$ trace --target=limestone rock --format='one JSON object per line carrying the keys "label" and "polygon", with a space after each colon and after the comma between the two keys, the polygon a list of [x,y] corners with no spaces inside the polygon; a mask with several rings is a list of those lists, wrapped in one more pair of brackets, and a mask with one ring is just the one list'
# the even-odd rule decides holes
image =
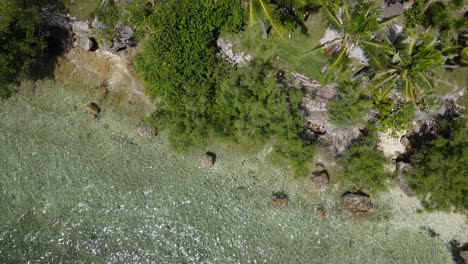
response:
{"label": "limestone rock", "polygon": [[272,200],[273,206],[280,209],[286,207],[286,206],[288,203],[289,199],[286,193],[281,191],[282,192],[276,192],[272,194]]}
{"label": "limestone rock", "polygon": [[89,35],[91,31],[87,22],[81,21],[77,21],[73,23],[72,27],[76,37],[76,42],[78,47],[86,51],[89,51],[93,49],[94,43],[90,38]]}
{"label": "limestone rock", "polygon": [[224,56],[224,57],[230,61],[232,65],[240,65],[253,60],[252,56],[243,52],[239,52],[235,53],[233,50],[234,43],[231,42],[222,38],[219,38],[216,43],[219,48],[220,48],[221,52]]}
{"label": "limestone rock", "polygon": [[130,47],[134,47],[138,44],[134,38],[134,32],[132,28],[130,26],[119,23],[120,24],[117,24],[115,29],[117,33],[117,36],[113,41],[111,45],[111,51],[116,52],[118,52],[126,49]]}
{"label": "limestone rock", "polygon": [[201,161],[203,167],[208,168],[214,166],[214,165],[216,161],[216,154],[214,152],[208,151],[202,156]]}
{"label": "limestone rock", "polygon": [[373,207],[372,201],[368,195],[362,192],[358,191],[359,192],[346,192],[342,197],[342,206],[351,213],[353,217],[357,219],[361,219],[367,217],[368,215],[371,211]]}

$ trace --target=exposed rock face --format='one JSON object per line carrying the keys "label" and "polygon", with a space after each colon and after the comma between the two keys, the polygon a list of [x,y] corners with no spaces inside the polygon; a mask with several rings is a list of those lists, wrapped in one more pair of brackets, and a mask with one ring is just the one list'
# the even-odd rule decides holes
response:
{"label": "exposed rock face", "polygon": [[203,167],[208,168],[214,166],[214,165],[216,161],[216,154],[214,152],[208,151],[202,156],[201,161]]}
{"label": "exposed rock face", "polygon": [[136,127],[136,129],[138,133],[141,137],[149,139],[153,138],[156,134],[153,128],[151,128],[148,124],[142,123],[140,122]]}
{"label": "exposed rock face", "polygon": [[98,117],[101,111],[101,109],[99,105],[95,102],[90,102],[86,107],[86,111],[91,117],[96,118]]}
{"label": "exposed rock face", "polygon": [[312,180],[317,188],[323,191],[328,187],[329,183],[329,175],[327,170],[322,170],[318,171],[314,171],[313,173]]}
{"label": "exposed rock face", "polygon": [[276,192],[272,194],[272,200],[273,206],[280,209],[286,207],[286,206],[288,203],[289,199],[286,193],[282,192]]}
{"label": "exposed rock face", "polygon": [[461,251],[460,252],[460,256],[461,256],[465,263],[468,263],[468,250],[463,250]]}
{"label": "exposed rock face", "polygon": [[83,50],[88,51],[92,50],[94,45],[94,42],[90,39],[89,35],[91,32],[90,28],[88,23],[83,21],[77,21],[73,23],[72,27],[76,37],[76,45]]}
{"label": "exposed rock face", "polygon": [[428,144],[443,132],[443,128],[442,123],[446,121],[451,121],[455,117],[461,116],[464,108],[455,103],[454,99],[446,99],[445,103],[441,111],[433,115],[422,115],[414,122],[413,129],[408,131],[400,141],[404,147],[405,151],[397,157],[397,161],[404,161],[409,162],[410,157],[414,154],[415,150],[423,146]]}
{"label": "exposed rock face", "polygon": [[118,24],[117,24],[115,29],[117,33],[117,37],[114,40],[111,46],[111,51],[116,52],[124,50],[130,47],[134,47],[138,44],[134,38],[134,34],[133,29],[129,26],[120,23]]}
{"label": "exposed rock face", "polygon": [[42,15],[44,19],[44,24],[41,28],[41,34],[45,35],[45,40],[47,41],[49,52],[55,55],[59,55],[69,51],[72,47],[73,42],[71,35],[71,27],[72,19],[68,16],[55,12],[49,9],[42,9]]}
{"label": "exposed rock face", "polygon": [[240,65],[242,64],[253,60],[252,56],[243,52],[240,52],[234,53],[233,50],[234,43],[231,42],[222,38],[218,38],[216,45],[221,49],[221,53],[230,61],[232,65]]}
{"label": "exposed rock face", "polygon": [[[323,86],[317,81],[311,80],[307,77],[298,73],[293,73],[295,83],[301,87],[305,91],[306,96],[303,100],[302,106],[304,110],[307,122],[304,128],[303,139],[307,141],[319,144],[325,151],[322,150],[318,153],[330,153],[332,159],[343,155],[352,142],[360,137],[364,131],[362,127],[358,126],[354,127],[337,127],[330,123],[328,119],[328,111],[327,104],[335,97],[337,93],[336,89],[333,85]],[[321,163],[327,163],[326,160],[320,160]]]}
{"label": "exposed rock face", "polygon": [[342,197],[342,206],[350,212],[351,212],[352,216],[357,219],[361,219],[367,217],[368,215],[371,211],[373,207],[370,197],[366,194],[362,192],[346,192]]}

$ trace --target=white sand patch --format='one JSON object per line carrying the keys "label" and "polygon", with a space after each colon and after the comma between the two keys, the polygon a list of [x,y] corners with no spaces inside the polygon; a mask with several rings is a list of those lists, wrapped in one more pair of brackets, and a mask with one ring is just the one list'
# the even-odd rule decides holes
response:
{"label": "white sand patch", "polygon": [[350,47],[347,54],[350,58],[353,58],[357,60],[361,63],[365,65],[368,65],[368,59],[365,54],[362,48],[356,45],[354,45]]}
{"label": "white sand patch", "polygon": [[400,141],[401,137],[406,133],[404,131],[398,132],[394,135],[393,136],[394,132],[391,130],[389,130],[385,132],[379,132],[379,137],[378,148],[383,151],[383,152],[385,156],[386,157],[390,159],[395,159],[398,155],[403,153],[405,151],[405,147]]}
{"label": "white sand patch", "polygon": [[327,28],[325,32],[324,36],[320,41],[321,44],[325,44],[339,38],[341,35],[342,37],[342,33],[336,30],[329,28]]}

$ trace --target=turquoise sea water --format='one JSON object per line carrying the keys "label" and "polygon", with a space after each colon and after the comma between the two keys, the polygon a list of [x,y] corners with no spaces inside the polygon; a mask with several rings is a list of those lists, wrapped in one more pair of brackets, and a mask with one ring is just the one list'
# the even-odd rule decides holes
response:
{"label": "turquoise sea water", "polygon": [[[384,204],[375,204],[379,212],[367,221],[354,221],[340,208],[336,194],[330,193],[319,196],[307,180],[292,180],[286,170],[271,167],[260,153],[256,155],[241,154],[222,147],[210,149],[217,153],[218,161],[212,169],[200,168],[199,152],[179,156],[170,151],[162,135],[151,141],[138,137],[132,124],[121,121],[105,109],[101,120],[91,120],[84,113],[85,102],[77,96],[47,82],[36,87],[35,91],[18,95],[0,105],[0,263],[271,263],[451,263],[451,257],[444,241],[432,237],[418,228],[397,228],[390,223],[393,217]],[[271,193],[279,190],[285,190],[291,199],[285,209],[275,209],[271,203]],[[327,209],[327,217],[322,221],[315,216],[314,209],[319,202]]]}

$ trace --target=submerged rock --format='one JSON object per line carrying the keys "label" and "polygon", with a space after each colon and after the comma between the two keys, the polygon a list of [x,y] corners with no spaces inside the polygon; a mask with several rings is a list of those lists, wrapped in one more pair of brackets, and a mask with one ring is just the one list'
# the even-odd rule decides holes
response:
{"label": "submerged rock", "polygon": [[313,173],[312,180],[317,188],[323,191],[328,187],[329,183],[329,175],[327,170],[321,170],[317,171],[314,171]]}
{"label": "submerged rock", "polygon": [[326,212],[323,206],[322,205],[318,205],[315,209],[315,213],[318,218],[321,219],[327,218],[326,217]]}
{"label": "submerged rock", "polygon": [[203,167],[208,168],[214,166],[214,165],[216,161],[216,154],[214,152],[208,151],[203,155],[201,159],[201,163]]}
{"label": "submerged rock", "polygon": [[141,137],[149,139],[153,138],[156,134],[153,128],[148,125],[148,124],[140,122],[136,127],[136,129],[138,133]]}
{"label": "submerged rock", "polygon": [[357,191],[359,192],[347,192],[342,195],[342,206],[351,213],[353,217],[357,219],[361,219],[367,217],[371,211],[373,207],[372,201],[369,196],[363,192]]}
{"label": "submerged rock", "polygon": [[95,118],[97,118],[99,115],[101,111],[101,109],[99,105],[95,102],[90,102],[86,107],[86,112],[91,116]]}
{"label": "submerged rock", "polygon": [[280,209],[286,207],[286,206],[288,203],[289,199],[286,193],[282,191],[278,192],[276,192],[272,194],[272,200],[273,206]]}

